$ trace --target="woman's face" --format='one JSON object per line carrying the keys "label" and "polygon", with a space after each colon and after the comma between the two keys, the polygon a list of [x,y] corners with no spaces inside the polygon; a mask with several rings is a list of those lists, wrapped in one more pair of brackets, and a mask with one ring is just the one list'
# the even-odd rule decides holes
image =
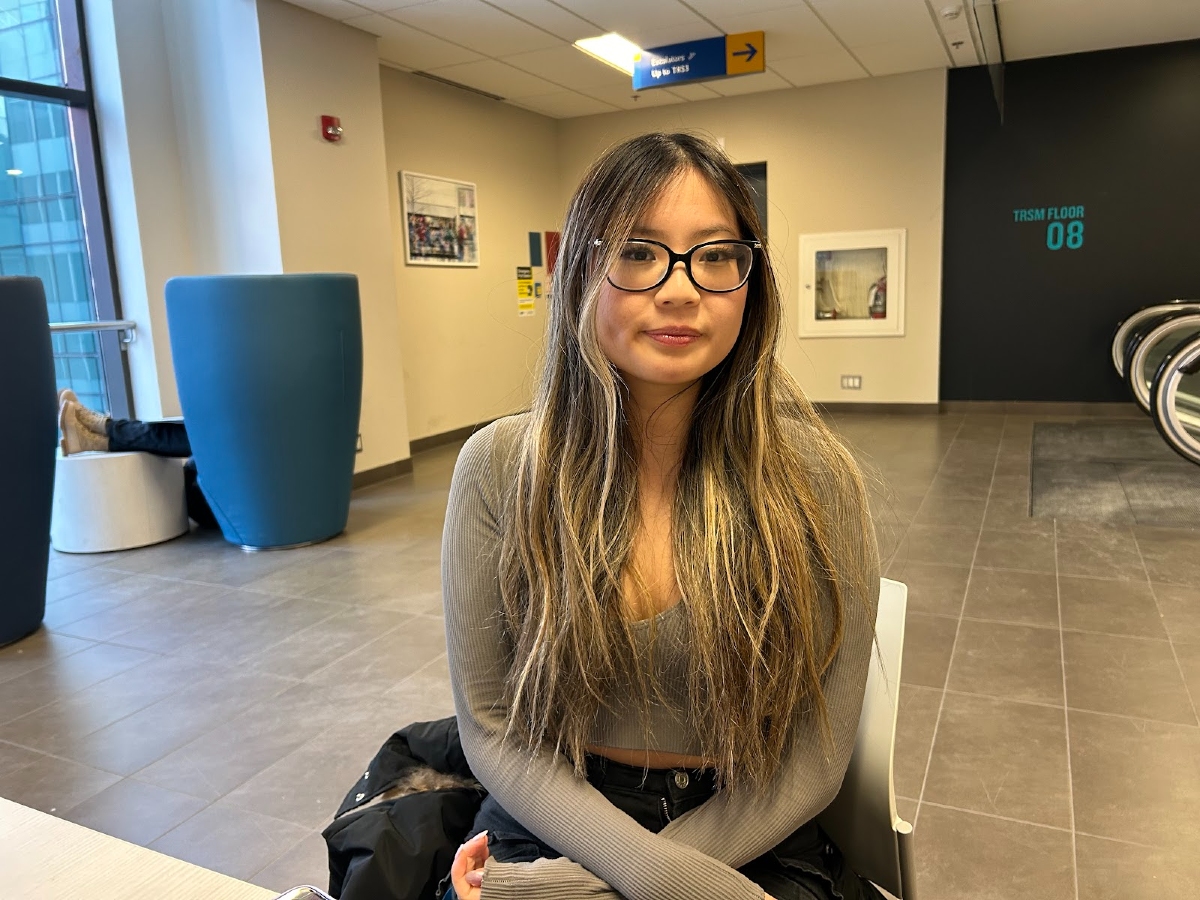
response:
{"label": "woman's face", "polygon": [[[678,392],[716,367],[731,352],[739,335],[748,289],[747,284],[730,293],[712,293],[698,289],[689,279],[682,263],[677,262],[666,281],[655,289],[642,292],[624,292],[604,280],[597,307],[597,333],[602,350],[624,378],[634,398],[654,403]],[[682,254],[701,242],[741,238],[732,206],[691,168],[681,172],[635,225],[631,237],[658,241]]]}

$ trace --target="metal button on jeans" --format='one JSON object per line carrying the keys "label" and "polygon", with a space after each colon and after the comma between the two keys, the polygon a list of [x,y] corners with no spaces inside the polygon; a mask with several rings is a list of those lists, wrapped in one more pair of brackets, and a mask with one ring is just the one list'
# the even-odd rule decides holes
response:
{"label": "metal button on jeans", "polygon": [[682,789],[687,787],[689,783],[689,775],[685,772],[680,771],[675,773],[674,780],[678,788]]}

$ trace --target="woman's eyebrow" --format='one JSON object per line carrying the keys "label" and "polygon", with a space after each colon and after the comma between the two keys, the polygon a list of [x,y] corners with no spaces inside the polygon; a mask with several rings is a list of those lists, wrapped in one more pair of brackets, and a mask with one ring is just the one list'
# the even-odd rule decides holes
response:
{"label": "woman's eyebrow", "polygon": [[[727,225],[714,224],[710,226],[692,231],[691,236],[700,242],[707,238],[721,235],[738,234],[737,230]],[[666,234],[661,230],[635,223],[631,233],[654,239],[663,240]]]}

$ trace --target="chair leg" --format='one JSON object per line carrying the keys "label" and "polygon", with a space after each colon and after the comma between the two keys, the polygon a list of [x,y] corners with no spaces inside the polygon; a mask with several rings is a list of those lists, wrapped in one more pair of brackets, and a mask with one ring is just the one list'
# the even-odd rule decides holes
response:
{"label": "chair leg", "polygon": [[918,894],[916,887],[916,869],[913,836],[911,829],[907,832],[897,832],[902,892],[900,900],[917,900]]}

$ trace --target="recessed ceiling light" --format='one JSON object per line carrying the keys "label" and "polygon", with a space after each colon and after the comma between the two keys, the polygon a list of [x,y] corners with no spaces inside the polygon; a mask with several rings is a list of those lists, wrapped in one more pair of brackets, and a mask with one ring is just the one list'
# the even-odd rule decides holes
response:
{"label": "recessed ceiling light", "polygon": [[609,33],[598,37],[582,39],[575,42],[576,47],[591,56],[632,76],[635,62],[643,52],[641,48],[617,33]]}
{"label": "recessed ceiling light", "polygon": [[15,168],[9,168],[6,173],[11,176],[19,176],[23,174],[23,170]]}

